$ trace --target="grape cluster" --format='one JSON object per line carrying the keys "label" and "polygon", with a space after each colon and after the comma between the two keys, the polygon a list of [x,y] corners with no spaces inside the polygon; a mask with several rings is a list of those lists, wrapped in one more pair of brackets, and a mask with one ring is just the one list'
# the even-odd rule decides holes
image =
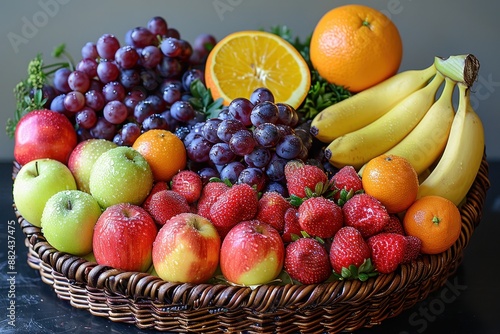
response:
{"label": "grape cluster", "polygon": [[313,140],[306,123],[300,122],[298,114],[294,108],[287,104],[274,101],[274,96],[268,88],[260,87],[253,91],[249,98],[237,98],[232,100],[229,105],[223,108],[217,118],[211,118],[188,127],[178,129],[177,134],[184,142],[190,162],[190,168],[198,171],[204,180],[214,177],[226,179],[232,183],[246,183],[256,187],[258,191],[277,191],[287,197],[284,172],[284,166],[288,161],[296,159],[307,161],[313,144]]}
{"label": "grape cluster", "polygon": [[61,68],[54,73],[51,86],[44,88],[44,96],[48,98],[47,107],[53,110],[64,114],[74,123],[80,140],[91,138],[100,138],[111,140],[120,145],[131,145],[142,132],[152,129],[167,129],[173,131],[179,126],[206,119],[201,111],[195,109],[189,101],[191,97],[190,88],[194,80],[204,81],[204,63],[210,50],[216,42],[215,38],[208,34],[200,34],[195,40],[193,45],[181,38],[179,31],[169,26],[164,18],[157,16],[150,19],[145,27],[138,27],[131,29],[125,34],[124,43],[120,43],[117,37],[111,34],[104,34],[95,42],[88,42],[81,49],[82,59],[72,68]]}

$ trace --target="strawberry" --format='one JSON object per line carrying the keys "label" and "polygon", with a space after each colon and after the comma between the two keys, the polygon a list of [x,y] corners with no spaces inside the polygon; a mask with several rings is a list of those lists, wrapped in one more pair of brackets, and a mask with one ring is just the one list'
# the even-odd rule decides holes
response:
{"label": "strawberry", "polygon": [[364,238],[367,238],[380,232],[381,232],[389,221],[389,214],[383,205],[376,199],[372,196],[365,193],[356,194],[343,205],[342,209],[344,217],[345,226],[352,226],[356,228],[360,231]]}
{"label": "strawberry", "polygon": [[322,169],[317,166],[304,164],[302,161],[296,160],[291,160],[285,166],[284,171],[287,189],[290,196],[301,198],[311,197],[312,193],[314,193],[319,196],[328,190],[329,181],[326,174]]}
{"label": "strawberry", "polygon": [[285,253],[284,268],[291,278],[298,281],[303,284],[314,284],[322,282],[328,279],[332,273],[328,254],[326,250],[316,239],[310,238],[300,238],[290,243],[286,248]]}
{"label": "strawberry", "polygon": [[385,226],[381,232],[387,232],[396,233],[404,235],[404,230],[401,222],[399,218],[394,214],[390,214],[388,223]]}
{"label": "strawberry", "polygon": [[200,197],[203,186],[201,178],[198,174],[192,171],[188,170],[182,170],[173,176],[170,184],[171,190],[175,191],[184,196],[189,204],[196,202]]}
{"label": "strawberry", "polygon": [[293,235],[297,236],[297,237],[301,235],[301,229],[300,225],[298,221],[298,208],[292,207],[285,211],[284,218],[284,229],[282,235],[282,239],[284,243],[289,243],[293,241]]}
{"label": "strawberry", "polygon": [[367,243],[371,251],[373,264],[375,268],[379,273],[386,274],[390,273],[396,270],[400,264],[404,261],[407,242],[405,236],[395,233],[389,233],[385,232],[374,235],[367,239]]}
{"label": "strawberry", "polygon": [[148,206],[151,199],[154,194],[161,190],[167,190],[169,189],[168,185],[166,181],[159,181],[155,182],[150,192],[146,198],[142,205],[143,207]]}
{"label": "strawberry", "polygon": [[293,206],[280,194],[276,192],[272,191],[273,192],[265,192],[260,199],[259,202],[256,218],[261,221],[267,223],[272,226],[281,233],[283,232],[285,224],[285,212]]}
{"label": "strawberry", "polygon": [[157,224],[164,225],[169,219],[178,214],[187,212],[191,212],[191,208],[184,197],[176,192],[171,190],[160,190],[153,194],[148,202],[143,204],[143,208],[150,214]]}
{"label": "strawberry", "polygon": [[408,263],[416,259],[420,254],[422,242],[418,237],[412,236],[405,236],[406,242],[405,255],[403,261],[403,263]]}
{"label": "strawberry", "polygon": [[332,189],[334,193],[333,197],[337,202],[341,207],[354,194],[363,190],[362,182],[359,176],[353,166],[343,166],[338,172],[336,172],[330,181],[332,185]]}
{"label": "strawberry", "polygon": [[257,191],[249,185],[244,183],[236,184],[224,192],[210,208],[210,214],[211,220],[222,238],[226,235],[230,228],[231,228],[241,221],[253,219],[257,213],[259,200]]}
{"label": "strawberry", "polygon": [[332,267],[335,273],[342,279],[359,279],[363,281],[373,275],[373,267],[370,258],[371,256],[370,249],[361,234],[356,228],[348,226],[343,226],[334,236],[331,244],[329,256]]}
{"label": "strawberry", "polygon": [[203,188],[199,199],[197,205],[197,213],[202,216],[210,220],[211,220],[210,214],[210,210],[211,206],[215,203],[222,194],[229,189],[229,186],[222,182],[208,182]]}
{"label": "strawberry", "polygon": [[333,237],[336,232],[343,226],[343,217],[342,210],[334,201],[321,197],[312,197],[305,200],[298,208],[298,218],[301,229],[311,236],[323,238],[328,238]]}

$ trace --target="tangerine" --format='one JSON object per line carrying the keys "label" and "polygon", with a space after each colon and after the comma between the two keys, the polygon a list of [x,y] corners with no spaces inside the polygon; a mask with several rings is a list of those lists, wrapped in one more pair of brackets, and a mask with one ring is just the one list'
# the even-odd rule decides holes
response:
{"label": "tangerine", "polygon": [[187,161],[187,155],[185,147],[182,141],[174,134],[168,130],[158,129],[152,129],[141,134],[133,143],[132,147],[140,153],[147,161],[151,168],[155,181],[170,181],[173,176],[179,171],[185,168]]}
{"label": "tangerine", "polygon": [[364,191],[368,194],[378,199],[386,208],[389,213],[398,213],[407,209],[416,199],[419,186],[418,176],[414,168],[406,158],[400,156],[383,154],[372,159],[366,164],[362,173],[362,183]]}
{"label": "tangerine", "polygon": [[297,109],[306,96],[310,88],[310,71],[306,62],[299,52],[289,42],[274,34],[262,31],[240,31],[228,35],[218,42],[211,51],[206,61],[205,80],[206,86],[210,89],[214,99],[222,98],[226,106],[234,99],[241,97],[248,98],[255,89],[262,87],[268,88],[273,94],[276,101],[288,104]]}
{"label": "tangerine", "polygon": [[434,195],[430,195],[419,198],[407,210],[403,219],[403,226],[406,234],[417,237],[422,241],[421,252],[425,254],[437,254],[445,251],[451,247],[459,238],[462,224],[460,211],[454,203],[443,197]]}
{"label": "tangerine", "polygon": [[368,6],[350,4],[335,8],[326,13],[318,22],[311,37],[310,46],[310,59],[313,66],[324,79],[331,83],[342,86],[353,92],[358,92],[370,87],[392,76],[398,71],[402,58],[402,41],[398,30],[394,23],[381,12]]}

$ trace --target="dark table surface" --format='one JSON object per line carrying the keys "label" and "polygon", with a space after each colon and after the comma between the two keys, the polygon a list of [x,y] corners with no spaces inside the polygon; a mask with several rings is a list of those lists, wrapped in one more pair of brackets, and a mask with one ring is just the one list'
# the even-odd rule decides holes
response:
{"label": "dark table surface", "polygon": [[[456,274],[450,277],[442,288],[428,296],[428,298],[394,318],[385,320],[382,324],[372,328],[360,330],[355,333],[476,333],[481,334],[500,333],[500,286],[499,243],[500,227],[500,162],[490,162],[490,177],[491,185],[484,207],[483,218],[465,251],[464,260]],[[27,249],[24,244],[24,236],[18,223],[10,223],[16,220],[12,208],[12,183],[11,179],[12,165],[8,163],[0,163],[0,211],[1,215],[0,226],[0,315],[0,333],[152,333],[154,330],[141,330],[132,325],[116,323],[104,318],[91,315],[88,311],[74,308],[68,302],[58,298],[52,288],[41,281],[39,273],[27,265]],[[7,256],[10,249],[15,247],[15,273],[12,274],[8,266]],[[14,226],[16,238],[15,245],[6,243],[10,232]],[[9,324],[8,314],[15,314],[15,328]],[[8,310],[12,300],[16,301],[12,312]]]}

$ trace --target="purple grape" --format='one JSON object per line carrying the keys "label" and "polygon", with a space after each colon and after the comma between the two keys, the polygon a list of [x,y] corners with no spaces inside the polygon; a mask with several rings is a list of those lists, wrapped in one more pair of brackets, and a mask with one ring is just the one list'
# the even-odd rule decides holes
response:
{"label": "purple grape", "polygon": [[197,36],[194,41],[193,46],[193,51],[197,51],[201,53],[203,55],[208,55],[208,54],[213,48],[217,42],[216,38],[212,35],[210,34],[202,33]]}
{"label": "purple grape", "polygon": [[278,119],[277,124],[290,125],[292,121],[293,117],[294,109],[289,105],[285,103],[276,103],[276,105],[278,109]]}
{"label": "purple grape", "polygon": [[[93,77],[97,76],[97,68],[98,64],[96,60],[94,59],[88,58],[84,58],[77,64],[76,69],[87,74],[88,78],[93,78]],[[90,84],[90,79],[89,80],[89,86]]]}
{"label": "purple grape", "polygon": [[181,101],[177,101],[173,103],[170,109],[171,116],[175,119],[182,122],[186,122],[194,118],[195,114],[195,110],[189,102]]}
{"label": "purple grape", "polygon": [[118,66],[123,69],[130,69],[135,67],[138,62],[139,58],[139,55],[136,49],[128,45],[122,47],[117,50],[114,56],[115,61]]}
{"label": "purple grape", "polygon": [[302,144],[308,149],[310,149],[312,146],[313,142],[313,138],[311,134],[307,131],[304,129],[300,128],[296,128],[294,132],[300,139],[301,137]]}
{"label": "purple grape", "polygon": [[244,156],[245,161],[249,167],[253,167],[262,168],[268,165],[268,164],[271,160],[272,156],[271,152],[267,149],[263,147],[256,147],[252,152]]}
{"label": "purple grape", "polygon": [[190,90],[191,85],[195,80],[199,80],[200,82],[204,84],[204,72],[198,69],[193,68],[185,72],[184,73],[182,77],[182,84],[185,91],[189,92]]}
{"label": "purple grape", "polygon": [[120,75],[118,79],[121,84],[128,90],[132,89],[142,83],[142,79],[140,73],[138,69],[134,68],[135,69],[125,69],[121,70]]}
{"label": "purple grape", "polygon": [[88,42],[82,47],[81,51],[82,59],[90,59],[94,60],[98,58],[99,56],[97,51],[96,44],[92,42]]}
{"label": "purple grape", "polygon": [[97,121],[97,115],[94,109],[93,109],[89,107],[85,107],[76,113],[75,117],[75,121],[78,126],[85,129],[89,129],[95,126],[95,125]]}
{"label": "purple grape", "polygon": [[254,105],[261,103],[265,101],[274,102],[274,96],[271,91],[268,88],[262,87],[256,89],[251,93],[250,100]]}
{"label": "purple grape", "polygon": [[[48,84],[43,84],[41,91],[42,93],[42,98],[46,100],[45,104],[44,105],[45,108],[49,108],[52,101],[55,97],[55,96],[59,94],[52,85]],[[36,89],[32,88],[29,93],[31,98],[33,98],[36,91]]]}
{"label": "purple grape", "polygon": [[237,182],[240,174],[246,167],[242,162],[238,161],[234,161],[229,163],[221,169],[220,174],[220,179],[223,180],[227,180],[232,184],[238,183]]}
{"label": "purple grape", "polygon": [[127,107],[120,101],[110,101],[104,106],[103,113],[104,118],[109,122],[113,124],[121,124],[127,119],[128,113]]}
{"label": "purple grape", "polygon": [[62,94],[55,96],[50,105],[50,110],[52,110],[59,113],[64,114],[68,113],[64,105],[64,100],[66,96],[66,94]]}
{"label": "purple grape", "polygon": [[270,148],[271,147],[275,147],[278,142],[279,142],[280,138],[280,133],[276,125],[269,123],[264,123],[254,128],[254,137],[259,146]]}
{"label": "purple grape", "polygon": [[68,79],[69,75],[73,72],[69,69],[64,67],[57,70],[54,74],[53,82],[54,88],[58,91],[62,93],[67,93],[71,91],[72,90],[69,85],[68,83]]}
{"label": "purple grape", "polygon": [[140,71],[140,76],[142,84],[142,85],[146,90],[150,91],[154,91],[159,85],[159,79],[157,73],[152,69],[144,69]]}
{"label": "purple grape", "polygon": [[103,83],[97,78],[92,78],[90,81],[89,91],[90,90],[102,91],[103,86],[104,88],[104,83]]}
{"label": "purple grape", "polygon": [[138,102],[134,108],[133,117],[136,117],[135,118],[137,122],[141,123],[149,116],[155,113],[154,107],[151,103],[144,100]]}
{"label": "purple grape", "polygon": [[147,27],[151,32],[154,36],[166,36],[166,35],[168,31],[168,25],[166,21],[163,17],[157,16],[155,16],[150,19],[147,24]]}
{"label": "purple grape", "polygon": [[153,129],[161,129],[168,130],[169,126],[166,119],[160,114],[153,114],[149,116],[142,122],[142,129],[143,131],[147,131]]}
{"label": "purple grape", "polygon": [[160,63],[163,57],[161,51],[158,47],[154,46],[146,46],[141,50],[140,55],[140,63],[143,67],[147,68],[152,69],[156,68]]}
{"label": "purple grape", "polygon": [[279,133],[280,131],[280,136],[283,137],[290,134],[294,134],[295,132],[295,130],[289,126],[287,125],[280,124],[276,124],[276,128],[277,126]]}
{"label": "purple grape", "polygon": [[254,106],[252,102],[245,98],[234,98],[230,103],[228,107],[229,109],[229,113],[233,118],[238,120],[242,122],[244,126],[251,126],[252,124],[250,118],[251,113]]}
{"label": "purple grape", "polygon": [[122,145],[131,146],[132,146],[135,141],[139,136],[141,133],[141,129],[139,125],[131,122],[132,123],[127,123],[123,125],[123,126],[120,130],[120,134],[122,142]]}
{"label": "purple grape", "polygon": [[276,148],[276,154],[280,157],[286,159],[291,160],[297,157],[301,153],[303,144],[301,138],[294,134],[290,134],[285,136],[277,143]]}
{"label": "purple grape", "polygon": [[218,178],[220,177],[219,172],[215,169],[211,167],[202,167],[198,172],[198,173],[201,178],[203,185],[205,185],[209,182],[211,178],[215,177]]}
{"label": "purple grape", "polygon": [[124,142],[120,133],[121,132],[119,132],[115,134],[112,141],[114,141],[112,142],[119,146],[124,146]]}
{"label": "purple grape", "polygon": [[202,128],[202,132],[203,137],[212,143],[218,143],[222,140],[218,137],[217,133],[218,127],[222,120],[216,118],[206,119]]}
{"label": "purple grape", "polygon": [[97,111],[99,111],[103,109],[106,101],[105,100],[104,96],[101,91],[91,90],[90,90],[85,93],[86,106],[87,106]]}
{"label": "purple grape", "polygon": [[240,156],[244,156],[251,153],[254,149],[256,145],[256,142],[251,131],[246,129],[242,129],[244,130],[240,130],[233,134],[229,142],[229,147],[235,154]]}
{"label": "purple grape", "polygon": [[172,83],[169,84],[163,88],[163,94],[162,96],[164,101],[169,105],[171,105],[177,101],[181,100],[182,93],[180,88],[176,85]]}
{"label": "purple grape", "polygon": [[251,186],[255,186],[257,191],[261,192],[265,186],[266,182],[266,177],[264,173],[261,169],[252,167],[248,167],[240,172],[237,183],[242,184],[247,184]]}
{"label": "purple grape", "polygon": [[180,39],[180,34],[178,30],[174,28],[168,28],[167,32],[166,37],[171,37],[175,38]]}
{"label": "purple grape", "polygon": [[117,131],[116,125],[109,122],[103,117],[98,117],[97,123],[94,127],[90,129],[90,133],[93,138],[112,140],[113,140],[114,137]]}
{"label": "purple grape", "polygon": [[188,62],[193,52],[192,46],[191,45],[188,41],[181,39],[180,38],[181,48],[181,53],[178,57],[181,61],[186,62]]}
{"label": "purple grape", "polygon": [[266,174],[270,181],[282,181],[285,179],[284,168],[288,161],[288,160],[281,158],[278,157],[271,160],[269,164],[267,165],[266,170]]}
{"label": "purple grape", "polygon": [[64,106],[66,110],[72,112],[76,112],[82,109],[85,105],[85,97],[81,92],[77,91],[72,91],[68,93],[67,93],[64,99]]}
{"label": "purple grape", "polygon": [[209,159],[209,155],[212,145],[211,143],[201,136],[195,136],[186,147],[186,151],[189,159],[193,161],[198,163],[207,162]]}
{"label": "purple grape", "polygon": [[[182,139],[185,146],[187,148],[194,139],[198,137],[202,137],[201,135],[192,131],[191,131],[185,135]],[[206,142],[206,139],[205,140]]]}
{"label": "purple grape", "polygon": [[180,56],[182,51],[182,46],[180,40],[172,37],[167,37],[161,41],[159,47],[163,54],[164,55],[168,57],[175,58]]}
{"label": "purple grape", "polygon": [[283,186],[283,183],[275,181],[269,181],[271,182],[266,182],[266,184],[262,192],[272,192],[272,191],[276,192],[280,194],[285,198],[287,198],[289,195],[288,190],[284,184]]}
{"label": "purple grape", "polygon": [[127,44],[136,48],[140,49],[150,45],[154,45],[156,41],[156,36],[148,29],[144,27],[137,27],[132,29],[127,32],[125,40]]}
{"label": "purple grape", "polygon": [[163,57],[157,67],[156,67],[160,74],[163,78],[173,79],[177,79],[181,77],[182,71],[182,66],[178,59],[170,57]]}
{"label": "purple grape", "polygon": [[171,116],[170,110],[169,109],[164,111],[160,114],[167,120],[167,122],[169,125],[169,129],[170,131],[175,132],[175,130],[178,126],[179,125],[179,121],[175,119]]}
{"label": "purple grape", "polygon": [[120,43],[117,38],[113,35],[109,34],[103,34],[98,40],[96,44],[96,49],[98,54],[101,58],[109,60],[113,60],[116,52],[120,47]]}
{"label": "purple grape", "polygon": [[155,114],[156,113],[160,113],[164,111],[166,107],[166,104],[160,96],[151,94],[153,95],[149,95],[143,100],[145,101],[152,104],[154,109]]}
{"label": "purple grape", "polygon": [[275,124],[278,120],[278,107],[272,102],[267,101],[263,101],[255,105],[251,112],[250,118],[253,125],[258,126],[264,123],[271,123]]}
{"label": "purple grape", "polygon": [[246,129],[246,128],[241,121],[234,119],[226,119],[228,120],[223,120],[219,125],[217,132],[218,137],[224,142],[228,143],[233,135],[235,133],[240,130],[242,130]]}
{"label": "purple grape", "polygon": [[236,155],[232,152],[227,143],[215,143],[210,150],[209,155],[211,161],[216,165],[224,165],[234,160],[235,156]]}
{"label": "purple grape", "polygon": [[112,101],[121,101],[125,98],[126,94],[126,91],[122,84],[116,81],[112,81],[104,85],[102,92],[104,98],[107,102]]}
{"label": "purple grape", "polygon": [[232,119],[232,117],[229,113],[229,110],[227,106],[223,106],[221,110],[217,116],[217,118],[221,119],[222,120]]}
{"label": "purple grape", "polygon": [[97,67],[97,74],[99,79],[104,83],[106,83],[117,80],[120,74],[120,71],[117,65],[112,61],[108,61],[101,59]]}

